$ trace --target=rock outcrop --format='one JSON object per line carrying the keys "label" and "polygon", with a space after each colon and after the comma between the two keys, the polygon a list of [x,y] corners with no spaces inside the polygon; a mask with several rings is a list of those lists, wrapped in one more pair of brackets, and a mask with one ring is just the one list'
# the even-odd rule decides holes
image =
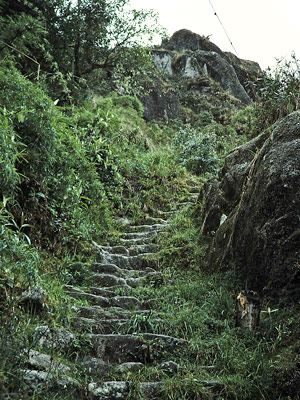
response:
{"label": "rock outcrop", "polygon": [[[204,99],[211,94],[217,97],[226,93],[235,107],[239,107],[249,104],[254,95],[249,87],[248,80],[254,80],[262,73],[258,64],[251,61],[242,60],[230,53],[224,52],[207,38],[184,29],[174,33],[170,39],[163,41],[161,47],[152,50],[152,54],[155,65],[162,74],[162,81],[155,80],[151,92],[142,99],[145,110],[145,118],[158,120],[179,119],[183,117],[182,107],[187,107],[181,92],[188,91],[197,91]],[[192,110],[194,105],[188,105]]]}
{"label": "rock outcrop", "polygon": [[238,148],[228,156],[219,182],[214,181],[203,190],[202,197],[207,200],[204,209],[202,231],[206,233],[215,231],[209,254],[210,263],[216,268],[224,270],[234,267],[253,290],[257,290],[263,293],[271,293],[278,296],[286,294],[299,299],[300,267],[300,215],[300,112],[296,112],[289,115],[276,126],[270,136],[265,133],[254,140]]}

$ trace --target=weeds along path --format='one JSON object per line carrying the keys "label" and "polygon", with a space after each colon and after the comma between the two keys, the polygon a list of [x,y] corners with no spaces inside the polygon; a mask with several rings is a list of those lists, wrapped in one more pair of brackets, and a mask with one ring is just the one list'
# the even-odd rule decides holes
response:
{"label": "weeds along path", "polygon": [[[156,217],[146,218],[141,226],[127,222],[120,240],[121,244],[116,246],[103,246],[95,243],[95,261],[91,268],[91,273],[86,287],[82,288],[66,285],[66,293],[75,300],[73,310],[74,314],[65,328],[53,330],[45,326],[37,327],[34,334],[39,346],[40,352],[32,349],[29,358],[29,368],[26,372],[27,380],[34,389],[52,380],[54,385],[67,388],[71,392],[78,392],[78,398],[101,400],[108,399],[168,399],[168,387],[181,380],[181,366],[178,362],[178,354],[184,355],[190,351],[188,340],[177,335],[173,337],[167,315],[160,317],[160,298],[151,298],[151,294],[155,295],[155,287],[164,285],[164,279],[161,272],[157,270],[154,255],[158,248],[157,239],[168,227],[172,216],[179,210],[195,201],[197,195],[195,189],[187,197],[191,200],[180,203],[170,211],[157,210]],[[45,350],[49,354],[64,354],[78,372],[77,379],[71,378],[69,367],[62,363],[53,372],[49,371],[47,376],[39,370],[40,360],[46,357]],[[201,384],[206,390],[221,391],[222,383],[202,380]]]}

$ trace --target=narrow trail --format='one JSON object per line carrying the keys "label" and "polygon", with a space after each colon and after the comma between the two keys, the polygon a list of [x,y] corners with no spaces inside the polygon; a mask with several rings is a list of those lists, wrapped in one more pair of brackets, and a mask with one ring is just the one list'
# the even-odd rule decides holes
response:
{"label": "narrow trail", "polygon": [[[90,286],[83,289],[66,284],[66,294],[73,298],[85,301],[89,305],[73,306],[74,315],[71,319],[68,329],[52,330],[45,326],[36,327],[35,335],[38,339],[40,348],[44,348],[64,351],[70,354],[76,354],[76,363],[85,374],[85,388],[86,398],[95,400],[134,399],[159,399],[164,384],[161,380],[153,381],[134,382],[121,378],[128,373],[137,373],[146,369],[155,363],[157,369],[165,372],[170,376],[175,376],[181,368],[171,357],[189,345],[183,338],[170,336],[165,331],[167,320],[157,318],[154,322],[160,334],[147,331],[147,323],[144,330],[139,328],[138,333],[132,328],[132,321],[137,318],[144,320],[155,311],[160,299],[150,299],[143,301],[133,295],[135,288],[149,285],[154,280],[159,280],[161,272],[157,271],[151,258],[158,249],[157,239],[160,234],[166,231],[174,214],[184,207],[195,202],[198,195],[195,190],[188,194],[190,201],[179,203],[170,211],[157,210],[154,217],[147,217],[141,226],[127,222],[120,240],[121,245],[113,246],[103,246],[95,243],[95,261],[91,267]],[[82,394],[82,386],[74,379],[63,375],[64,386],[78,387]],[[77,349],[73,347],[80,335],[90,346]],[[27,371],[28,380],[41,378],[32,369]],[[31,368],[38,355],[36,351],[31,358]]]}

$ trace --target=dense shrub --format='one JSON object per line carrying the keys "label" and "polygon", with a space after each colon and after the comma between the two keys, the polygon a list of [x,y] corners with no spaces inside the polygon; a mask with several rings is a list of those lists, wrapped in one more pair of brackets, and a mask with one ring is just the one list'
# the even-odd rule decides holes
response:
{"label": "dense shrub", "polygon": [[257,135],[263,130],[275,123],[279,119],[283,118],[295,110],[299,109],[300,101],[300,94],[299,90],[300,84],[300,74],[299,61],[293,53],[290,60],[283,60],[278,62],[276,68],[273,70],[269,69],[264,72],[264,76],[257,81],[257,89],[259,96],[259,100],[256,105],[255,109],[255,113],[257,120]]}
{"label": "dense shrub", "polygon": [[216,136],[210,133],[204,134],[199,133],[194,129],[187,125],[187,126],[179,130],[178,134],[175,137],[174,141],[180,164],[184,166],[189,170],[197,175],[216,172],[218,160],[215,149],[216,143]]}

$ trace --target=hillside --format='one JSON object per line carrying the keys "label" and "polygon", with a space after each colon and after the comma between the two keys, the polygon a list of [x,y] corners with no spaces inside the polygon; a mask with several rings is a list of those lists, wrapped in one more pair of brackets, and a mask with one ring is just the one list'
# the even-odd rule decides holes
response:
{"label": "hillside", "polygon": [[[106,9],[88,1],[74,9],[64,1],[49,2],[45,8],[39,1],[3,2],[1,8],[2,42],[9,42],[24,55],[4,45],[0,51],[0,193],[0,319],[0,399],[34,400],[195,399],[299,399],[299,189],[299,74],[292,64],[280,65],[275,74],[261,70],[257,63],[223,52],[207,38],[186,30],[176,32],[159,46],[145,49],[137,41],[137,32],[149,34],[159,28],[144,22],[153,15],[138,14],[132,20],[115,9],[115,2],[106,3]],[[244,289],[257,291],[261,302],[260,324],[253,332],[236,326],[236,296]],[[33,59],[39,61],[38,75]]]}

